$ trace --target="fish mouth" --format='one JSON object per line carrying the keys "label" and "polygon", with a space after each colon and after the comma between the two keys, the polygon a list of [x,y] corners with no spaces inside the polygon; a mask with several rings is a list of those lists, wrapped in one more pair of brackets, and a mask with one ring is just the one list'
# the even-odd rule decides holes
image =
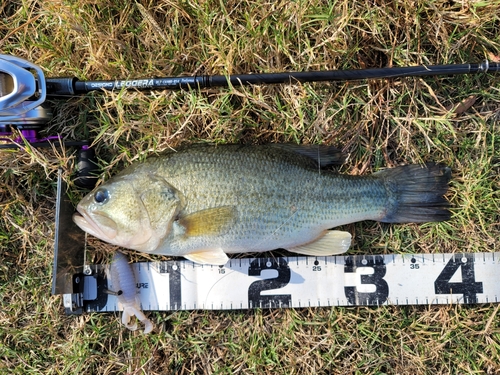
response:
{"label": "fish mouth", "polygon": [[111,219],[101,214],[96,214],[90,215],[81,207],[77,207],[77,212],[73,216],[73,220],[77,226],[84,231],[102,240],[112,243],[118,232],[116,223]]}

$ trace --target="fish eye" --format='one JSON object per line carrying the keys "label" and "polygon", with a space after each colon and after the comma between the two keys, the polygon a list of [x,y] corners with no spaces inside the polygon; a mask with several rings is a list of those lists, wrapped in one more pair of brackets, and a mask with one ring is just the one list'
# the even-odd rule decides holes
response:
{"label": "fish eye", "polygon": [[94,193],[94,199],[96,203],[102,203],[100,204],[106,203],[109,198],[109,193],[107,189],[101,189],[103,188],[99,189]]}

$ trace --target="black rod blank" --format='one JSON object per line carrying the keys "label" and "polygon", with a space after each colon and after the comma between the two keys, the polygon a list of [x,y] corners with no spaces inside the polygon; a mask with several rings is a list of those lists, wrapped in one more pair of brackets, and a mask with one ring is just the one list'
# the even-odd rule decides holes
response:
{"label": "black rod blank", "polygon": [[172,90],[220,87],[260,84],[278,84],[300,82],[343,81],[371,79],[410,77],[423,76],[454,75],[484,73],[495,73],[500,71],[500,63],[485,61],[480,63],[466,64],[438,65],[406,67],[378,68],[372,69],[295,72],[230,75],[213,75],[155,78],[94,81],[80,81],[74,78],[47,78],[47,95],[74,95],[87,93],[92,91],[107,90],[136,89],[141,90],[159,90],[168,89]]}

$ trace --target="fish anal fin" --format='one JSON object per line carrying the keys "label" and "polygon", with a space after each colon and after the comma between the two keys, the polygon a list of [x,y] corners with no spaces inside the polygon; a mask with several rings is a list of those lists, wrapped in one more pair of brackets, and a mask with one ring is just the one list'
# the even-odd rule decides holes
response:
{"label": "fish anal fin", "polygon": [[187,215],[179,219],[179,224],[185,228],[185,236],[195,236],[212,235],[220,233],[226,227],[233,222],[236,215],[236,211],[234,207],[230,206],[223,206],[221,207],[211,208],[195,212]]}
{"label": "fish anal fin", "polygon": [[351,235],[349,232],[332,230],[333,231],[326,231],[325,234],[316,240],[304,245],[288,248],[289,251],[311,256],[326,256],[345,253],[349,249],[351,241]]}
{"label": "fish anal fin", "polygon": [[218,265],[224,265],[228,262],[229,258],[223,250],[219,248],[220,249],[206,250],[200,251],[184,255],[185,258],[195,263],[201,264]]}

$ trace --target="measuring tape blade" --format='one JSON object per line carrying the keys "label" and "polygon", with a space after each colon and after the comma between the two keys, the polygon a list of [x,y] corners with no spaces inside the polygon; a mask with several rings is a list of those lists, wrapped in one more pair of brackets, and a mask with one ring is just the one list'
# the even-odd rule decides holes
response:
{"label": "measuring tape blade", "polygon": [[[199,265],[187,260],[175,261],[133,263],[133,269],[136,277],[139,296],[143,310],[165,311],[176,310],[223,310],[265,308],[289,308],[335,306],[412,305],[496,303],[500,297],[500,285],[498,278],[500,253],[464,253],[460,254],[366,255],[315,257],[287,257],[231,259],[225,266]],[[83,298],[87,312],[106,312],[122,310],[115,296],[106,294],[107,282],[104,270],[108,266],[93,266],[89,275],[84,276]]]}

